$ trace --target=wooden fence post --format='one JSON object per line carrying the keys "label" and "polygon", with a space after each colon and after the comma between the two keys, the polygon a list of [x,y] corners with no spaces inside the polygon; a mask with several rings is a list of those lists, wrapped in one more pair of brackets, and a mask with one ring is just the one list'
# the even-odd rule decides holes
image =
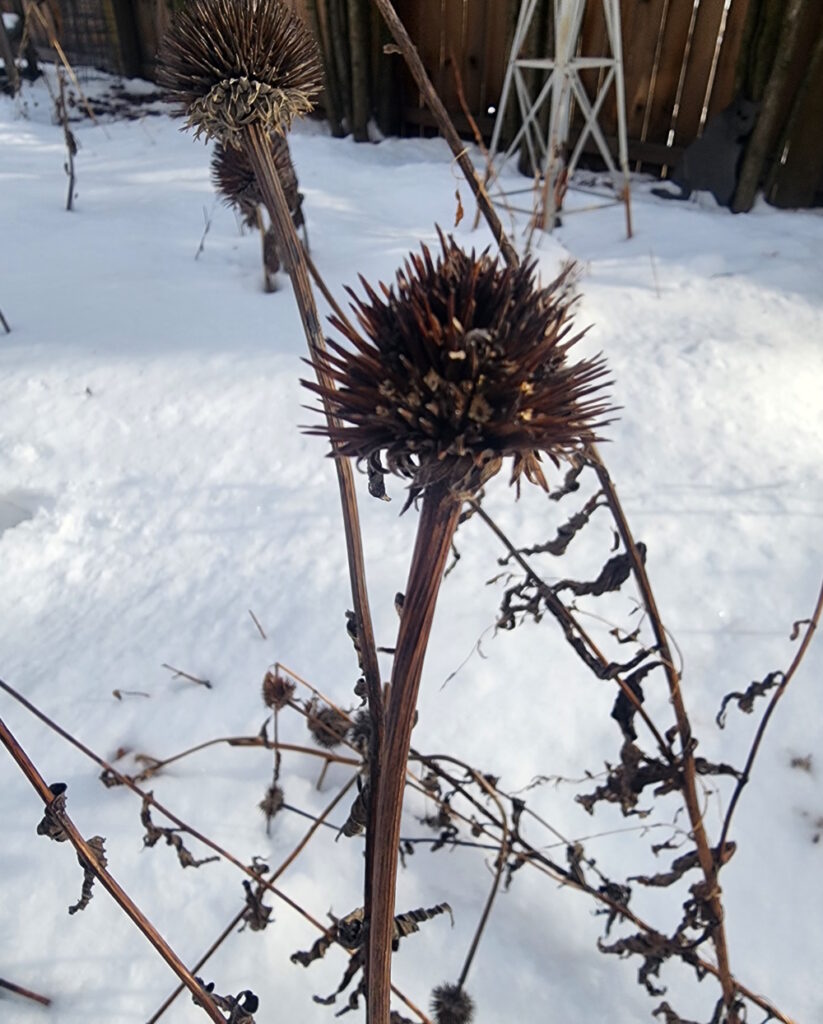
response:
{"label": "wooden fence post", "polygon": [[792,66],[810,0],[788,0],[773,64],[766,84],[760,113],[753,133],[746,150],[737,189],[732,206],[733,212],[747,212],[752,208],[768,157],[777,143],[780,131],[780,115],[785,103],[785,92],[790,70]]}

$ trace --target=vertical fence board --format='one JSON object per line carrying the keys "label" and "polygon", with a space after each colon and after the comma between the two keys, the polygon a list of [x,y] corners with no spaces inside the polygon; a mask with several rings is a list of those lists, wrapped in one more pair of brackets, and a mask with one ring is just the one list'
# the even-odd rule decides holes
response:
{"label": "vertical fence board", "polygon": [[[455,65],[461,77],[468,98],[469,95],[469,83],[466,71],[467,55],[464,34],[464,0],[443,0],[439,62],[440,66],[438,94],[448,110],[455,111],[460,109],[454,70]],[[471,106],[475,106],[475,97],[472,97]]]}
{"label": "vertical fence board", "polygon": [[[485,84],[487,72],[488,49],[486,45],[487,37],[491,27],[491,20],[488,0],[461,0],[463,11],[463,25],[462,38],[463,48],[462,61],[459,65],[467,104],[476,117],[485,111]],[[460,54],[456,52],[455,57],[460,62]]]}
{"label": "vertical fence board", "polygon": [[[641,138],[648,105],[650,101],[650,89],[666,0],[623,0],[621,7],[621,18],[625,19],[622,29],[627,128],[629,137],[637,139]],[[609,134],[617,132],[615,123]]]}
{"label": "vertical fence board", "polygon": [[672,0],[669,6],[660,51],[660,61],[653,95],[651,99],[646,142],[667,145],[677,92],[693,9],[689,0]]}
{"label": "vertical fence board", "polygon": [[752,0],[733,0],[728,14],[710,99],[708,109],[708,118],[712,117],[727,107],[734,98],[736,72],[747,14]]}
{"label": "vertical fence board", "polygon": [[706,92],[717,45],[717,40],[723,14],[724,0],[701,0],[696,19],[676,124],[676,144],[682,144],[684,140],[691,141],[698,135]]}
{"label": "vertical fence board", "polygon": [[[608,49],[606,26],[603,10],[602,0],[590,0],[586,5],[581,30],[580,53],[585,56],[599,57],[607,55]],[[596,70],[589,70],[581,73],[581,80],[588,97],[592,102],[602,75]]]}

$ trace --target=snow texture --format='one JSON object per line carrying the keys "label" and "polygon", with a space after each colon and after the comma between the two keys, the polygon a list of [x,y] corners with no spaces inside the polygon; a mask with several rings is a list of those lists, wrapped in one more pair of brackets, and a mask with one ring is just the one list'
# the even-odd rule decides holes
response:
{"label": "snow texture", "polygon": [[[358,671],[343,617],[350,604],[334,473],[324,442],[297,429],[318,419],[300,385],[305,345],[287,280],[274,295],[261,288],[260,245],[212,195],[207,149],[165,115],[72,126],[78,142],[76,211],[65,212],[64,140],[42,82],[0,102],[0,306],[12,330],[0,340],[0,676],[100,755],[133,772],[140,752],[161,758],[218,736],[256,735],[266,715],[258,689],[267,667],[279,659],[347,708]],[[823,357],[821,341],[823,222],[819,212],[780,212],[763,205],[738,218],[708,200],[666,203],[638,179],[633,194],[635,237],[626,241],[622,206],[568,214],[553,235],[539,237],[535,254],[546,281],[570,255],[582,264],[577,323],[593,325],[581,348],[607,354],[620,413],[602,449],[647,562],[663,616],[684,662],[684,690],[702,755],[742,764],[758,720],[732,710],[724,733],[713,724],[722,696],[789,664],[795,648],[788,633],[814,606],[821,576]],[[452,752],[518,791],[540,774],[579,780],[617,760],[621,737],[609,714],[615,693],[583,669],[550,619],[493,635],[501,589],[498,542],[474,519],[459,531],[460,562],[443,587],[424,676],[414,743],[423,750]],[[823,946],[823,843],[821,644],[817,641],[778,709],[731,831],[739,849],[722,877],[732,964],[740,979],[798,1021],[823,1021],[818,952]],[[101,890],[83,914],[66,915],[83,881],[73,852],[35,835],[42,808],[6,753],[0,755],[1,863],[0,976],[53,998],[49,1011],[0,989],[0,1019],[17,1023],[146,1022],[177,982],[147,942]],[[454,223],[457,187],[468,214],[454,234],[469,248],[491,244],[484,226],[473,233],[469,191],[441,140],[337,141],[309,122],[291,136],[313,258],[338,297],[344,284],[391,279],[406,253]],[[637,964],[596,952],[603,922],[585,896],[524,868],[498,900],[467,984],[483,1024],[551,1020],[635,1024],[657,1005],[636,983]],[[242,875],[224,862],[182,871],[171,848],[142,849],[139,800],[123,788],[103,789],[96,766],[2,693],[0,713],[48,781],[68,783],[68,808],[84,835],[104,835],[110,870],[187,963],[194,962],[243,905]],[[271,776],[271,757],[261,750],[215,746],[171,766],[149,784],[162,802],[248,863],[256,853],[273,867],[286,857],[310,824],[293,812],[281,811],[268,838],[257,805]],[[433,986],[456,979],[491,882],[494,851],[419,849],[399,876],[399,910],[450,901],[456,924],[440,916],[404,942],[395,959],[395,982],[424,1009]],[[338,948],[307,970],[288,961],[318,936],[306,921],[272,897],[274,925],[231,936],[201,972],[223,994],[251,987],[261,999],[257,1021],[326,1022],[335,1013],[310,998],[334,990],[346,961]],[[603,808],[592,819],[572,798],[593,782],[531,789],[528,804],[565,838],[577,839],[610,877],[665,869],[673,855],[653,858],[648,847],[669,837],[678,801],[668,796],[642,822]],[[395,592],[403,589],[417,513],[398,516],[404,489],[395,481],[390,505],[370,499],[359,476],[370,589],[379,644],[391,647],[396,631]],[[322,829],[278,884],[318,919],[360,905],[363,843]],[[516,503],[503,473],[488,487],[487,508],[521,545],[541,542],[578,506],[529,491]],[[334,765],[317,791],[318,759],[286,753],[282,779],[288,805],[319,813],[351,773]],[[599,572],[613,540],[605,515],[579,537],[564,560],[539,562],[548,578]],[[668,1000],[688,1019],[708,1020],[719,989],[671,965],[662,972]],[[682,890],[653,890],[631,904],[665,930],[677,926]],[[726,782],[706,795],[706,825],[716,838],[731,788]],[[647,684],[647,708],[665,729],[672,721],[662,678]],[[634,590],[629,586],[607,606],[614,622],[639,624]],[[410,794],[404,835],[426,835],[423,796]],[[530,819],[525,834],[563,861],[565,843]],[[172,1023],[206,1019],[185,995],[161,1018]],[[280,739],[307,744],[302,718],[283,713]],[[608,645],[611,623],[590,619],[591,633]],[[211,681],[209,689],[172,674],[164,663]],[[570,192],[570,208],[590,205],[591,195]],[[107,81],[87,76],[89,92],[106,93]],[[791,766],[811,754],[809,770]]]}

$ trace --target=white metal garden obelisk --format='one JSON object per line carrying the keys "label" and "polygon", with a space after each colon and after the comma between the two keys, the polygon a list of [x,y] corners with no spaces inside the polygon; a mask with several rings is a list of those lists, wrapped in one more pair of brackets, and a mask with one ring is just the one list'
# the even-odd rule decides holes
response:
{"label": "white metal garden obelisk", "polygon": [[[549,58],[528,58],[520,56],[540,0],[522,0],[490,147],[491,162],[498,156],[501,133],[507,108],[513,92],[519,107],[522,124],[497,164],[497,170],[524,146],[533,172],[542,182],[542,223],[549,228],[553,225],[566,182],[574,171],[587,140],[591,137],[614,180],[615,190],[626,206],[628,234],[631,229],[626,118],[619,0],[588,0],[602,3],[610,56],[590,56],[577,52],[586,0],[553,0],[555,53]],[[615,91],[617,118],[618,168],[598,121],[604,100],[613,84]],[[584,123],[572,151],[568,154],[571,102],[576,102]],[[588,97],[579,73],[590,69],[602,71],[594,97]],[[549,73],[536,95],[532,95],[524,71],[529,69],[543,70]],[[549,104],[548,131],[542,130],[540,115]]]}

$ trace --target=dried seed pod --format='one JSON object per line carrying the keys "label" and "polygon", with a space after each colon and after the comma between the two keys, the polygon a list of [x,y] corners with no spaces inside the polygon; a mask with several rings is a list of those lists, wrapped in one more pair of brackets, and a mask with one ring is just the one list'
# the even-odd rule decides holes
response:
{"label": "dried seed pod", "polygon": [[357,713],[354,718],[353,724],[349,725],[348,736],[349,741],[364,758],[368,756],[372,733],[371,716],[369,711],[365,710]]}
{"label": "dried seed pod", "polygon": [[321,86],[322,72],[316,44],[303,22],[279,0],[192,0],[175,17],[161,47],[159,58],[159,82],[168,90],[197,136],[201,134],[240,147],[243,128],[258,123],[271,132],[285,132],[295,117],[308,113]]}
{"label": "dried seed pod", "polygon": [[[250,161],[243,150],[218,144],[215,148],[211,164],[211,176],[214,187],[228,205],[237,209],[247,227],[258,228],[258,208],[265,203]],[[299,192],[298,181],[286,139],[277,133],[271,136],[272,156],[295,228],[302,226],[304,222],[302,211],[303,195]]]}
{"label": "dried seed pod", "polygon": [[331,424],[310,428],[310,433],[330,435],[338,453],[378,466],[410,480],[410,501],[433,486],[445,485],[456,497],[474,493],[499,470],[504,458],[513,457],[512,483],[523,477],[546,488],[539,457],[543,453],[556,463],[593,443],[610,407],[601,393],[606,370],[601,357],[570,363],[567,354],[583,333],[571,334],[572,299],[567,286],[568,270],[545,289],[535,285],[535,263],[503,268],[487,253],[469,255],[441,234],[441,252],[435,261],[427,247],[409,256],[391,288],[381,285],[381,295],[364,281],[365,300],[351,293],[362,332],[336,318],[331,321],[350,343],[349,349],[330,339],[330,351],[318,357],[337,383],[336,391],[314,382],[302,382],[329,402],[336,419]]}
{"label": "dried seed pod", "polygon": [[474,1017],[474,1002],[459,985],[446,983],[435,988],[432,993],[430,1006],[435,1019],[435,1024],[470,1024]]}
{"label": "dried seed pod", "polygon": [[296,689],[295,683],[276,672],[268,670],[262,684],[262,698],[265,705],[270,708],[280,710],[290,703]]}
{"label": "dried seed pod", "polygon": [[331,749],[337,746],[343,741],[350,726],[348,718],[336,709],[325,705],[321,706],[315,697],[306,706],[307,718],[306,716],[307,726],[317,744],[327,749]]}
{"label": "dried seed pod", "polygon": [[278,784],[274,783],[267,788],[264,798],[260,802],[258,806],[266,818],[268,825],[282,807],[284,802],[284,792]]}

